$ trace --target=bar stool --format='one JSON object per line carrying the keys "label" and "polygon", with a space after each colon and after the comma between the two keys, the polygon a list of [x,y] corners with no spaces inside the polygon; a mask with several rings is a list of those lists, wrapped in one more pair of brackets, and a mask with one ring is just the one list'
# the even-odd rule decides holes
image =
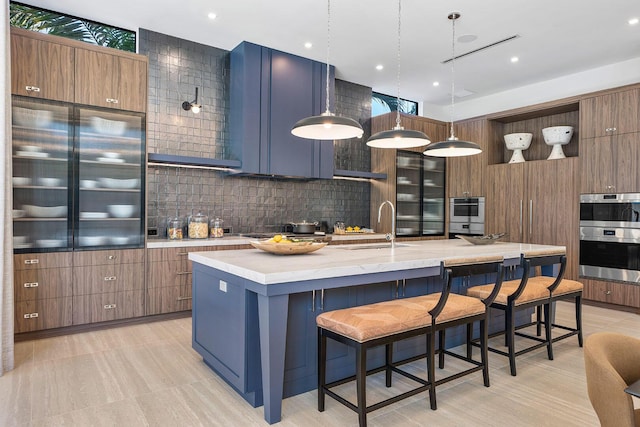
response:
{"label": "bar stool", "polygon": [[[520,264],[523,270],[521,279],[505,281],[490,308],[505,311],[505,344],[507,352],[489,345],[489,351],[506,356],[509,360],[511,375],[516,376],[516,357],[542,347],[546,347],[548,359],[553,360],[553,342],[578,334],[579,345],[582,347],[581,302],[583,283],[563,278],[566,267],[566,259],[565,250],[553,250],[531,251],[522,254]],[[557,300],[574,298],[576,315],[576,328],[556,324],[552,322],[551,309],[551,304]],[[527,323],[516,328],[515,323],[516,312],[535,307],[537,315],[535,323],[537,327],[536,335],[528,334],[517,330],[534,324]],[[488,285],[474,286],[468,289],[467,295],[482,298],[487,296],[493,289]],[[534,275],[535,267],[558,266],[556,277]],[[518,351],[515,350],[515,336],[523,337],[537,342]],[[558,337],[552,338],[552,326],[570,331]],[[545,327],[545,337],[541,338],[541,327],[543,323]],[[542,310],[544,314],[542,321],[541,314]],[[476,341],[472,345],[479,345]]]}
{"label": "bar stool", "polygon": [[[499,291],[503,274],[502,257],[479,257],[472,260],[451,260],[441,263],[442,292],[421,296],[388,301],[326,312],[316,318],[318,329],[318,411],[323,412],[326,394],[358,413],[359,425],[366,426],[366,414],[423,391],[429,391],[430,407],[437,409],[435,386],[482,369],[485,386],[489,386],[487,335],[487,309]],[[481,362],[459,356],[475,366],[462,372],[436,381],[434,369],[435,353],[435,334],[439,328],[471,323],[479,320],[481,331],[480,343],[481,349]],[[397,367],[409,361],[393,361],[393,343],[407,338],[426,335],[427,381]],[[327,337],[356,349],[356,375],[326,384]],[[385,370],[385,386],[392,387],[392,372],[401,375],[419,384],[412,389],[369,406],[366,402],[366,376]],[[495,274],[495,288],[484,301],[451,292],[452,278],[476,274]],[[385,345],[385,362],[383,367],[367,370],[366,362],[368,349]],[[332,390],[336,386],[355,380],[357,405],[352,403]]]}

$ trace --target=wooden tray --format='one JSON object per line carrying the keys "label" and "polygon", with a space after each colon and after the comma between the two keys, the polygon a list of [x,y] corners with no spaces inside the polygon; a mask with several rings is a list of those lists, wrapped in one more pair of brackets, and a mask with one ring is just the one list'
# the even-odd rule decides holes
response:
{"label": "wooden tray", "polygon": [[329,242],[304,242],[282,243],[274,243],[263,241],[251,241],[250,244],[255,248],[271,253],[281,255],[291,255],[311,253],[320,249],[326,246]]}

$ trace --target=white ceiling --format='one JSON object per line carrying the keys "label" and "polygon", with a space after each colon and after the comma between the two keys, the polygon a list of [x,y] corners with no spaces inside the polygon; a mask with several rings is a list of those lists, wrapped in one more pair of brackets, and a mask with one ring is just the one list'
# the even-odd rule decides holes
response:
{"label": "white ceiling", "polygon": [[[456,44],[456,54],[461,54],[517,34],[520,38],[455,61],[455,77],[456,93],[463,89],[474,93],[465,100],[488,95],[606,65],[640,57],[640,25],[628,25],[629,18],[640,18],[640,0],[464,0],[444,1],[402,0],[400,97],[443,107],[450,102],[451,66],[440,63],[451,57],[452,26],[446,15],[455,10],[463,15],[456,23],[456,36],[476,35],[476,41]],[[84,0],[21,0],[26,3],[133,30],[142,28],[229,50],[244,40],[325,62],[327,57],[327,2],[322,0],[113,0],[97,2]],[[397,76],[398,4],[396,0],[332,0],[331,5],[330,62],[336,66],[338,78],[371,87],[376,91],[396,96],[398,92]],[[207,17],[209,11],[218,14],[214,21]],[[519,63],[510,63],[511,56],[519,56]],[[304,48],[304,42],[314,43],[311,49]],[[375,69],[377,63],[385,66],[381,72]],[[434,81],[440,81],[440,87],[432,86]]]}

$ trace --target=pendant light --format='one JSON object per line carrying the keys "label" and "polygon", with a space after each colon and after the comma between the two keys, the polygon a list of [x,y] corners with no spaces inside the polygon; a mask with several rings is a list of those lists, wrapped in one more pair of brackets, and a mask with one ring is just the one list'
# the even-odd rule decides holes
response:
{"label": "pendant light", "polygon": [[455,78],[455,70],[454,66],[455,60],[455,21],[460,18],[461,14],[457,12],[453,12],[447,16],[452,22],[452,48],[451,71],[452,76],[451,83],[451,112],[450,137],[445,140],[433,144],[426,148],[423,154],[436,157],[456,157],[474,155],[483,152],[479,145],[473,142],[459,140],[454,134],[454,108],[455,86],[454,82]]}
{"label": "pendant light", "polygon": [[396,120],[396,126],[391,130],[379,132],[371,136],[366,144],[371,147],[378,148],[383,148],[394,149],[419,147],[427,145],[431,142],[428,136],[422,132],[414,130],[406,130],[401,126],[400,109],[400,75],[401,19],[401,0],[398,0],[398,35],[397,58],[397,97]]}
{"label": "pendant light", "polygon": [[326,92],[326,111],[320,115],[308,117],[300,120],[295,124],[291,131],[293,135],[303,138],[319,140],[328,140],[347,139],[356,137],[361,138],[364,132],[362,126],[356,121],[350,118],[335,116],[330,110],[329,76],[330,72],[329,54],[330,50],[330,0],[327,0],[327,49]]}

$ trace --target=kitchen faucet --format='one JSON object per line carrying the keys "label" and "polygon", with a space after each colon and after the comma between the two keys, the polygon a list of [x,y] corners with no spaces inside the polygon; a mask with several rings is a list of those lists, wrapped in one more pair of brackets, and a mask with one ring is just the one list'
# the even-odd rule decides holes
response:
{"label": "kitchen faucet", "polygon": [[391,240],[391,249],[395,248],[395,237],[396,233],[395,226],[395,210],[394,206],[392,202],[388,200],[384,201],[379,207],[378,214],[378,223],[380,223],[381,217],[382,208],[385,204],[389,204],[391,208],[392,212],[392,218],[391,233],[386,236],[387,240]]}

